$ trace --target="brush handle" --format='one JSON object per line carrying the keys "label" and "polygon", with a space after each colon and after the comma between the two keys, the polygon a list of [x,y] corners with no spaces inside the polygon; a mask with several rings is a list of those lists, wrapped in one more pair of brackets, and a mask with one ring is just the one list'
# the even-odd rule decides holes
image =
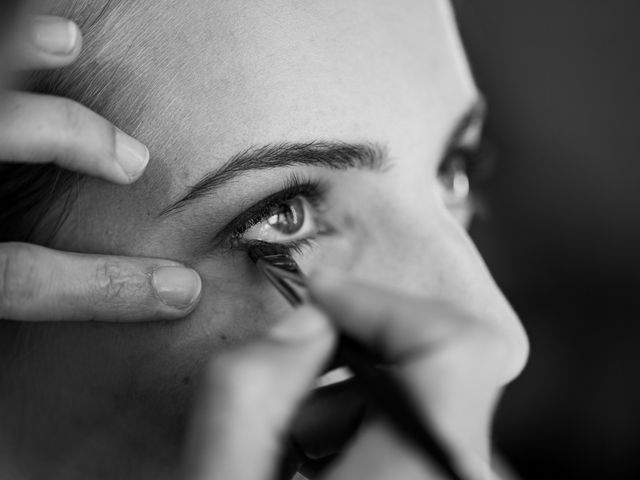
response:
{"label": "brush handle", "polygon": [[426,419],[421,416],[415,400],[400,381],[390,372],[375,367],[377,360],[364,345],[346,334],[340,334],[336,355],[338,361],[349,367],[354,375],[354,380],[373,402],[378,409],[398,431],[409,442],[425,457],[430,464],[434,464],[453,480],[464,480],[455,467],[451,457],[447,451],[426,425]]}

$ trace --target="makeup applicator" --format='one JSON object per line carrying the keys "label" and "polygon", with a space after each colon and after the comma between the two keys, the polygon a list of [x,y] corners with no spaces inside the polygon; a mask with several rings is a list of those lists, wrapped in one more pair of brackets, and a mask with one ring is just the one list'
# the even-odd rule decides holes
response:
{"label": "makeup applicator", "polygon": [[[376,368],[376,356],[364,344],[340,331],[336,352],[336,364],[347,366],[353,374],[355,382],[396,430],[424,456],[430,463],[435,465],[452,480],[464,480],[454,464],[450,454],[430,428],[426,421],[420,414],[415,401],[400,381],[388,371]],[[267,278],[292,306],[297,306],[305,302],[306,296],[306,277],[286,250],[277,244],[262,243],[249,248],[249,255],[251,259]]]}

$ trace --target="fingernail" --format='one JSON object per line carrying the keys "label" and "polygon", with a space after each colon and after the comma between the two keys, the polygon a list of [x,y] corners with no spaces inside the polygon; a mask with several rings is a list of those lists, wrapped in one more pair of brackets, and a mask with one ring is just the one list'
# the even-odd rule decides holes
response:
{"label": "fingernail", "polygon": [[316,309],[308,306],[300,308],[271,328],[269,334],[271,338],[281,341],[291,342],[304,341],[315,338],[323,332],[328,331],[328,322],[322,313]]}
{"label": "fingernail", "polygon": [[158,297],[166,304],[171,307],[183,309],[192,305],[200,295],[201,291],[201,279],[197,272],[188,268],[170,266],[172,267],[159,267],[153,272],[152,283]]}
{"label": "fingernail", "polygon": [[116,154],[118,163],[126,175],[131,179],[137,178],[147,166],[150,156],[149,151],[145,145],[116,128]]}
{"label": "fingernail", "polygon": [[68,20],[56,17],[50,17],[42,16],[35,19],[33,27],[33,40],[36,46],[43,51],[50,54],[66,56],[72,52],[76,46],[79,35],[78,27],[72,22]]}

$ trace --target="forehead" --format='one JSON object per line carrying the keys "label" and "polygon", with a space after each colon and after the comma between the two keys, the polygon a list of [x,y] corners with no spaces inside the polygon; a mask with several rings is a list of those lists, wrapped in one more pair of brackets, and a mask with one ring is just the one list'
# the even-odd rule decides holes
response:
{"label": "forehead", "polygon": [[[105,246],[107,235],[117,244],[146,228],[155,229],[155,216],[189,187],[241,150],[270,143],[315,141],[377,142],[384,145],[395,162],[436,162],[452,126],[476,96],[448,2],[444,0],[302,0],[296,1],[166,0],[122,1],[87,39],[88,48],[93,39],[99,47],[92,52],[98,71],[107,72],[94,87],[109,94],[109,106],[122,127],[148,145],[153,158],[143,178],[128,188],[88,180],[75,206],[87,236],[74,229],[76,241],[60,233],[61,243],[80,250],[85,242],[88,250],[130,252],[127,248]],[[106,220],[113,220],[108,235],[102,231]],[[410,169],[393,169],[411,177]],[[242,182],[233,185],[242,192]],[[112,76],[126,81],[112,81]]]}
{"label": "forehead", "polygon": [[[133,88],[149,89],[154,94],[147,99],[140,134],[174,138],[188,158],[195,175],[215,158],[227,156],[252,144],[320,138],[367,139],[408,138],[407,118],[417,131],[427,124],[442,124],[444,107],[457,111],[473,91],[447,2],[405,0],[390,2],[385,0],[283,1],[200,1],[187,2],[150,2],[137,27],[132,49],[140,47],[145,73]],[[140,62],[135,55],[130,60]]]}

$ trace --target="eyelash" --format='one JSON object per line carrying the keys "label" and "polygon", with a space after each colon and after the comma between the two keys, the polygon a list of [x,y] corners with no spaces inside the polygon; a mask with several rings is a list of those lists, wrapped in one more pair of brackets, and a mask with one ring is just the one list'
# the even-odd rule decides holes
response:
{"label": "eyelash", "polygon": [[[258,202],[234,219],[226,229],[231,248],[245,250],[259,241],[243,240],[242,236],[248,229],[270,217],[279,206],[299,196],[304,197],[316,210],[320,209],[322,203],[326,196],[327,186],[318,181],[304,179],[297,175],[293,174],[287,180],[281,190]],[[485,165],[490,159],[483,144],[477,147],[471,148],[454,145],[447,151],[438,167],[438,176],[444,176],[453,165],[454,160],[461,161],[464,172],[473,183],[478,173],[483,176]],[[314,238],[303,238],[292,242],[279,244],[287,253],[299,253],[306,247],[311,246],[314,242]],[[475,209],[475,198],[471,196],[468,200],[472,213]]]}
{"label": "eyelash", "polygon": [[[260,241],[243,240],[242,236],[248,229],[270,217],[279,206],[299,196],[305,198],[314,209],[319,210],[323,201],[326,197],[327,186],[318,181],[304,179],[294,174],[289,177],[281,190],[274,194],[256,203],[231,222],[229,229],[231,247],[244,250]],[[303,248],[313,244],[313,238],[304,238],[291,242],[279,244],[288,253],[299,253]]]}

